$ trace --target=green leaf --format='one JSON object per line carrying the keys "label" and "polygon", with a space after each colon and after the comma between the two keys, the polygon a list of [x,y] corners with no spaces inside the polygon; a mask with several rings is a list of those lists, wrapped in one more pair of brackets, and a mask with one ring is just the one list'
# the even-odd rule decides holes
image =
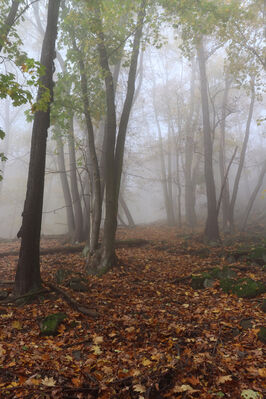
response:
{"label": "green leaf", "polygon": [[248,390],[243,390],[241,393],[241,398],[248,399],[261,399],[262,397],[262,395],[258,392],[254,391],[250,389],[246,389]]}

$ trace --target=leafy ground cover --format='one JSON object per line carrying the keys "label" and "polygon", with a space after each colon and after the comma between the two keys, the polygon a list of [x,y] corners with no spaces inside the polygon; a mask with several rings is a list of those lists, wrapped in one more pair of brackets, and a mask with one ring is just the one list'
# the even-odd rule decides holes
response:
{"label": "leafy ground cover", "polygon": [[[100,278],[82,275],[85,261],[79,252],[58,252],[42,256],[42,277],[45,282],[58,284],[58,271],[65,269],[66,284],[57,286],[83,307],[95,310],[92,317],[78,311],[57,291],[44,291],[25,304],[0,302],[0,398],[103,398],[150,398],[154,399],[165,398],[231,398],[258,399],[263,398],[266,375],[263,330],[265,326],[265,302],[263,312],[263,293],[253,298],[238,298],[235,294],[222,292],[219,280],[215,280],[210,287],[195,290],[191,286],[191,274],[196,275],[212,268],[222,268],[229,265],[239,279],[247,278],[262,282],[264,275],[263,262],[254,260],[248,255],[258,245],[263,248],[263,240],[252,242],[251,237],[243,239],[237,237],[225,246],[214,243],[208,246],[201,241],[198,235],[193,236],[178,234],[174,228],[152,226],[133,229],[121,229],[118,233],[119,240],[143,239],[150,240],[139,247],[120,245],[117,251],[120,261],[119,267]],[[7,255],[0,258],[0,283],[14,279],[17,256]],[[57,335],[47,335],[40,333],[44,319],[53,314],[61,314]],[[0,254],[18,249],[18,242],[7,243],[3,241],[0,245]],[[44,240],[41,245],[47,249],[63,245],[56,240]],[[82,278],[82,290],[76,291],[70,283]],[[1,284],[0,291],[12,292],[12,284]],[[241,256],[233,256],[241,250]]]}

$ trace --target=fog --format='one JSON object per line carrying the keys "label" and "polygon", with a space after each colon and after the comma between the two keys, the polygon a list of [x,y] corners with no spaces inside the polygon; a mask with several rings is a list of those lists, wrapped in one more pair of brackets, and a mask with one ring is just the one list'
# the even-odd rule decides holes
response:
{"label": "fog", "polygon": [[[196,53],[192,54],[191,59],[186,58],[179,47],[181,40],[178,30],[163,26],[161,32],[165,38],[163,47],[158,48],[148,43],[143,46],[138,68],[135,99],[129,122],[127,135],[121,187],[121,193],[136,224],[158,223],[169,223],[166,210],[167,206],[166,201],[171,202],[174,218],[172,222],[176,227],[195,229],[203,225],[207,216],[207,204],[204,168],[203,129],[201,106],[200,78]],[[247,123],[251,99],[251,93],[248,86],[250,79],[248,70],[245,84],[226,74],[226,46],[214,50],[216,43],[210,36],[205,43],[206,53],[212,54],[207,58],[207,70],[209,103],[213,145],[213,163],[217,202],[222,188],[219,165],[221,129],[224,121],[225,127],[225,168],[229,163],[236,147],[236,153],[228,174],[228,188],[231,196],[240,160]],[[6,135],[4,140],[0,140],[0,149],[7,157],[7,161],[1,164],[3,179],[0,183],[0,238],[14,238],[21,225],[21,218],[26,192],[32,124],[26,121],[25,112],[29,106],[13,107],[9,98],[0,101],[0,124]],[[256,93],[243,169],[240,179],[235,208],[236,224],[240,225],[246,211],[246,207],[257,184],[260,173],[266,158],[266,144],[265,121],[259,122],[264,118],[265,106],[262,85],[266,72],[262,70],[260,76],[255,78],[255,89]],[[47,151],[42,227],[42,234],[46,235],[67,233],[66,206],[61,183],[58,162],[58,149],[54,135],[55,128],[52,124],[49,133]],[[22,38],[23,49],[32,57],[38,60],[42,43],[42,36],[32,10],[28,10],[25,16],[25,21],[18,26],[18,31]],[[83,118],[78,111],[74,118],[76,165],[80,198],[82,198],[86,177],[85,156],[87,141]],[[191,164],[190,169],[195,199],[196,224],[191,225],[186,214],[185,193],[186,183],[186,145],[190,145]],[[266,178],[265,174],[248,219],[248,223],[266,224]],[[128,67],[123,65],[119,73],[116,100],[118,115],[122,110],[122,102],[125,96]],[[66,135],[63,139],[66,168],[66,174],[69,180],[71,167]],[[100,159],[102,138],[97,120],[95,124],[97,153]],[[129,224],[126,215],[120,204],[118,222]],[[225,77],[230,81],[226,102],[224,105]],[[56,60],[55,80],[59,80],[60,66]],[[45,23],[45,7],[39,10],[42,23]],[[61,44],[60,55],[66,58],[67,48]],[[9,63],[0,66],[10,70],[15,67]],[[187,144],[187,133],[190,128],[191,143]],[[218,219],[222,225],[222,208]],[[191,101],[194,107],[191,113]],[[18,80],[23,79],[18,73]]]}

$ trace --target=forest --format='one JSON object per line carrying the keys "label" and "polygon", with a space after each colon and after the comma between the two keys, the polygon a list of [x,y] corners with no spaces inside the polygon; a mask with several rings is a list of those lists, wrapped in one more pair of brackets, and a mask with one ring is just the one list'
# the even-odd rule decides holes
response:
{"label": "forest", "polygon": [[0,398],[53,399],[124,399],[203,398],[263,399],[265,394],[266,292],[266,145],[265,82],[266,60],[266,0],[1,0],[0,5]]}

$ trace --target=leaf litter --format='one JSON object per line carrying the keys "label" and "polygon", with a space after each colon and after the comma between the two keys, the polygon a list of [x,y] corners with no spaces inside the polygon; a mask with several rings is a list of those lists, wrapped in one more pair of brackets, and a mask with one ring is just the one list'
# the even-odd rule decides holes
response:
{"label": "leaf litter", "polygon": [[[121,264],[101,278],[83,275],[84,259],[79,253],[49,254],[42,256],[42,277],[44,281],[54,281],[56,271],[62,267],[85,277],[88,290],[84,292],[75,292],[69,288],[63,287],[67,294],[84,306],[97,309],[98,319],[91,318],[75,310],[57,293],[43,294],[30,303],[20,307],[0,304],[0,398],[126,398],[234,398],[262,398],[265,387],[265,346],[258,338],[258,331],[265,323],[265,316],[260,307],[264,295],[251,299],[245,299],[222,292],[217,281],[213,286],[200,290],[194,290],[189,283],[189,275],[213,267],[223,268],[226,264],[226,256],[221,256],[221,248],[212,246],[205,252],[197,236],[186,238],[177,234],[174,228],[152,226],[134,229],[121,229],[118,233],[119,239],[149,238],[149,243],[138,248],[122,247],[116,250]],[[57,336],[40,336],[40,321],[48,315],[63,311],[68,317],[59,325]],[[0,281],[13,279],[17,260],[15,256],[0,257]],[[246,263],[240,259],[234,263],[239,277],[247,277],[250,272],[255,279],[263,279],[263,269],[255,266],[245,272]],[[55,239],[41,244],[52,248],[59,244]],[[248,329],[241,326],[242,320],[253,320]],[[223,253],[232,252],[236,244],[222,248]],[[8,244],[8,248],[17,249],[18,243]],[[4,244],[0,244],[0,252],[8,250]],[[11,291],[13,286],[8,286],[7,290]]]}

